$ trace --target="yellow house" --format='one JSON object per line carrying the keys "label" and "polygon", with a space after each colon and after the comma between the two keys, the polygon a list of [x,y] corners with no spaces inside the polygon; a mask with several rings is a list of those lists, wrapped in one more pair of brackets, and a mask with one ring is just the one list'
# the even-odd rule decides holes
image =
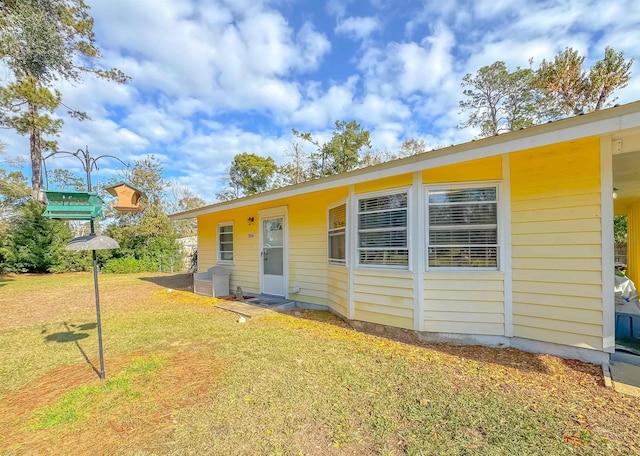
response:
{"label": "yellow house", "polygon": [[302,304],[320,305],[346,319],[414,331],[425,340],[508,346],[600,363],[608,360],[615,347],[614,308],[613,188],[617,188],[616,213],[629,213],[629,274],[638,284],[640,259],[640,102],[630,104],[434,151],[335,176],[312,181],[172,215],[173,220],[198,217],[198,271],[222,264],[229,268],[231,290],[240,285],[245,292],[281,296]]}

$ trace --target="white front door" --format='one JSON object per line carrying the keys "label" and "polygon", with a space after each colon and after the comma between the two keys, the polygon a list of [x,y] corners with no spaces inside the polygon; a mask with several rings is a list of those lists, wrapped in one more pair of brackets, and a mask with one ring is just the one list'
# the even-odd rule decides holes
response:
{"label": "white front door", "polygon": [[277,296],[285,296],[286,289],[285,276],[285,217],[281,216],[271,217],[261,219],[261,257],[262,265],[261,269],[262,275],[262,293]]}

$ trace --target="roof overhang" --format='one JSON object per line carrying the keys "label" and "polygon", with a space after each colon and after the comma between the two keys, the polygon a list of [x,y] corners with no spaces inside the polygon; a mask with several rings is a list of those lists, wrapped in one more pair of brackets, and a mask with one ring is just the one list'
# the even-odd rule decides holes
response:
{"label": "roof overhang", "polygon": [[640,101],[628,104],[536,126],[521,130],[431,151],[424,153],[341,174],[314,180],[212,205],[173,214],[168,217],[172,220],[188,219],[203,215],[271,201],[288,197],[393,176],[506,153],[589,137],[615,134],[622,131],[640,127]]}

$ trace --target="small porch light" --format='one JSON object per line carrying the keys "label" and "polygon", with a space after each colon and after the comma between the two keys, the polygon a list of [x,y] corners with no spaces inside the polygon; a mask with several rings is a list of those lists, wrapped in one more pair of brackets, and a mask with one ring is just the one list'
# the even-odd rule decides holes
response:
{"label": "small porch light", "polygon": [[612,197],[614,200],[617,199],[618,195],[617,190],[618,192],[618,189],[614,187],[613,190]]}

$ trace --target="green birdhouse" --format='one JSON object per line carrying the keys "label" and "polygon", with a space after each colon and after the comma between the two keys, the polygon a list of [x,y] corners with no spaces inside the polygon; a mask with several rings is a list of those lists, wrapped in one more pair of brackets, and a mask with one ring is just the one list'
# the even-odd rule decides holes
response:
{"label": "green birdhouse", "polygon": [[48,202],[45,210],[43,216],[55,219],[84,220],[92,220],[103,215],[102,211],[103,201],[96,193],[90,192],[62,191],[45,191]]}

